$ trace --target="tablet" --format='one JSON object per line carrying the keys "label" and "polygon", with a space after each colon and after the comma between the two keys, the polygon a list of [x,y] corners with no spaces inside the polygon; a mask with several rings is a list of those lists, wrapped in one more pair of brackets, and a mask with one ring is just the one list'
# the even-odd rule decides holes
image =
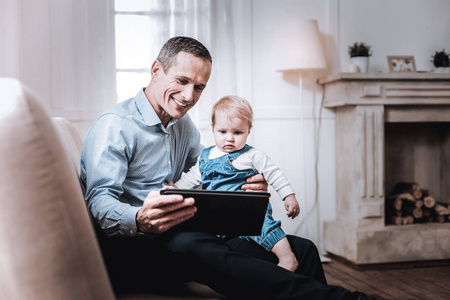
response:
{"label": "tablet", "polygon": [[173,194],[179,194],[185,197],[191,197],[195,199],[195,204],[197,211],[194,217],[174,227],[181,230],[192,231],[205,231],[220,235],[249,236],[260,235],[266,212],[269,201],[270,193],[258,192],[220,191],[198,190],[168,189],[159,191],[162,195]]}

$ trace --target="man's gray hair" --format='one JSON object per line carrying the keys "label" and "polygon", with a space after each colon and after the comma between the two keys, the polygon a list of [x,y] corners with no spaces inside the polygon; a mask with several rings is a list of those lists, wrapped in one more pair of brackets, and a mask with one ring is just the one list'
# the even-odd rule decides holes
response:
{"label": "man's gray hair", "polygon": [[181,36],[177,36],[170,39],[164,44],[157,58],[158,61],[162,64],[163,70],[166,73],[176,62],[176,57],[179,52],[183,51],[191,54],[197,57],[208,61],[212,64],[212,59],[210,54],[207,48],[201,43],[197,40],[193,38]]}

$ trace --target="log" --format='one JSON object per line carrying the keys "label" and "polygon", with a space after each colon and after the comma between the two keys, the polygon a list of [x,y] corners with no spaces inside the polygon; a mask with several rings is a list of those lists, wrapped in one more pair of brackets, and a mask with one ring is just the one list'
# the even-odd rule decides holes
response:
{"label": "log", "polygon": [[410,190],[420,190],[420,186],[418,183],[414,182],[398,182],[394,187],[392,193],[391,191],[391,195],[394,194],[399,194],[405,191]]}
{"label": "log", "polygon": [[422,219],[423,217],[423,210],[421,208],[417,207],[413,210],[412,214],[415,219]]}
{"label": "log", "polygon": [[397,209],[397,211],[402,209],[403,202],[402,199],[398,198],[394,199],[394,200],[392,204],[392,206],[396,211]]}
{"label": "log", "polygon": [[426,208],[423,208],[423,217],[424,221],[429,222],[434,222],[436,216],[435,213],[434,209],[428,208],[424,207]]}
{"label": "log", "polygon": [[423,216],[423,210],[420,208],[412,206],[413,207],[409,207],[405,208],[404,213],[405,211],[405,215],[410,215],[415,219],[421,219]]}
{"label": "log", "polygon": [[409,201],[411,202],[415,202],[417,199],[411,191],[406,191],[402,193],[397,196],[399,198],[403,200]]}
{"label": "log", "polygon": [[393,208],[395,210],[401,210],[402,208],[402,199],[401,199],[397,197],[390,197],[386,200],[387,208]]}
{"label": "log", "polygon": [[398,225],[404,225],[413,224],[415,220],[413,216],[409,215],[404,215],[406,216],[392,216],[391,219],[391,224]]}
{"label": "log", "polygon": [[394,201],[395,199],[399,199],[407,201],[414,202],[416,201],[416,198],[409,192],[402,192],[404,193],[395,194],[388,196],[387,200]]}
{"label": "log", "polygon": [[424,197],[423,198],[423,202],[424,206],[428,208],[432,208],[436,205],[436,201],[434,197],[429,195]]}
{"label": "log", "polygon": [[402,210],[396,210],[391,208],[386,211],[386,223],[390,224],[401,225],[401,219],[403,214]]}
{"label": "log", "polygon": [[447,218],[447,216],[445,215],[438,215],[436,218],[437,222],[442,223],[446,222]]}
{"label": "log", "polygon": [[434,192],[432,190],[426,189],[422,189],[422,191],[423,197],[430,196],[434,196]]}
{"label": "log", "polygon": [[400,216],[392,216],[391,219],[391,223],[395,225],[402,225],[403,218]]}
{"label": "log", "polygon": [[434,197],[434,192],[433,192],[430,190],[422,190],[424,205],[429,208],[435,207],[436,201]]}
{"label": "log", "polygon": [[403,196],[401,197],[406,197],[412,201],[413,200],[421,199],[423,195],[422,190],[418,189],[416,190],[404,190],[399,194],[397,194]]}
{"label": "log", "polygon": [[445,215],[449,215],[450,214],[450,210],[445,206],[439,203],[436,203],[435,207],[434,205],[434,209],[436,213],[436,215],[441,216]]}
{"label": "log", "polygon": [[416,199],[415,206],[418,208],[422,208],[423,204],[423,200],[419,200],[421,199],[417,200]]}
{"label": "log", "polygon": [[398,182],[394,187],[391,194],[386,199],[386,222],[397,225],[404,225],[413,223],[432,222],[445,222],[450,221],[450,203],[439,203],[434,196],[434,191],[427,189],[421,189],[419,184],[416,182]]}
{"label": "log", "polygon": [[404,225],[411,224],[415,223],[414,222],[414,218],[412,217],[414,216],[408,215],[404,217]]}
{"label": "log", "polygon": [[423,193],[421,189],[415,189],[417,190],[412,190],[411,192],[416,199],[421,199],[423,195]]}

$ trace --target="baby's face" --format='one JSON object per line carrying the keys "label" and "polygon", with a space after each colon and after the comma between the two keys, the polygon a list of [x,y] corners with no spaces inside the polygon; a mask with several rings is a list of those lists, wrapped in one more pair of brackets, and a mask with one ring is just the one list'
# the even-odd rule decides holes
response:
{"label": "baby's face", "polygon": [[248,136],[250,133],[250,129],[248,122],[241,119],[237,117],[229,117],[221,111],[216,113],[215,123],[212,127],[216,145],[220,150],[227,153],[231,153],[242,149],[245,145],[247,141]]}

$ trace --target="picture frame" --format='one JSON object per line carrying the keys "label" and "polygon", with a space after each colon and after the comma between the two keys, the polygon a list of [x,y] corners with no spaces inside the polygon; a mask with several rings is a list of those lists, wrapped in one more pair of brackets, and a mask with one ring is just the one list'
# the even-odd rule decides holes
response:
{"label": "picture frame", "polygon": [[387,59],[388,59],[389,69],[390,72],[416,72],[416,68],[415,63],[414,56],[388,56]]}

